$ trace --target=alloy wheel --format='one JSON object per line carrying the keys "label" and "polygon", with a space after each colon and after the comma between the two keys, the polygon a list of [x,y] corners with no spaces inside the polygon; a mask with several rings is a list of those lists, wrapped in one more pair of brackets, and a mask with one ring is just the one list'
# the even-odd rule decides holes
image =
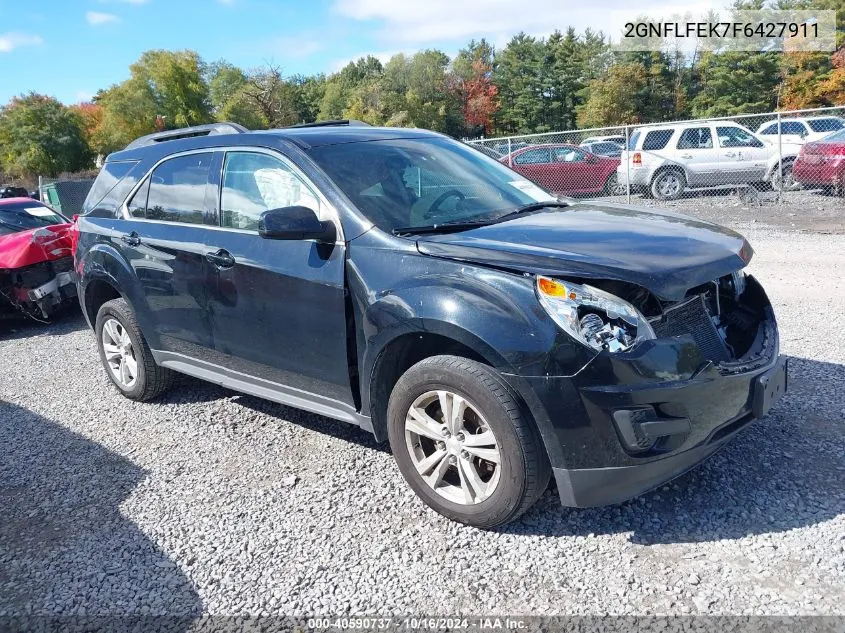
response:
{"label": "alloy wheel", "polygon": [[117,319],[109,318],[104,322],[102,330],[102,344],[107,365],[114,379],[125,389],[131,389],[135,384],[138,374],[138,366],[133,346],[128,333],[125,328]]}
{"label": "alloy wheel", "polygon": [[661,176],[657,186],[658,192],[664,197],[670,198],[675,196],[681,191],[681,182],[679,177],[675,174],[670,172]]}
{"label": "alloy wheel", "polygon": [[472,505],[480,503],[490,497],[496,489],[500,478],[502,454],[496,438],[490,426],[475,406],[458,394],[444,390],[425,392],[415,400],[408,411],[405,422],[405,440],[414,466],[425,483],[440,496],[452,502],[463,505]]}

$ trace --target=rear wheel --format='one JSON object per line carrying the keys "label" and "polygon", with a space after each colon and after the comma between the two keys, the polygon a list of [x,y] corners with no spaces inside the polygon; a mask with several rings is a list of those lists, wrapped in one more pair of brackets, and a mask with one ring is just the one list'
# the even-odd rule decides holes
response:
{"label": "rear wheel", "polygon": [[686,181],[683,173],[675,169],[669,169],[657,174],[654,178],[651,185],[651,192],[654,198],[661,200],[674,200],[680,197],[683,193],[686,187]]}
{"label": "rear wheel", "polygon": [[173,371],[156,365],[150,350],[138,327],[134,312],[123,298],[109,301],[103,304],[98,312],[95,324],[95,329],[101,361],[110,380],[124,396],[133,400],[144,401],[152,399],[164,392],[173,382]]}
{"label": "rear wheel", "polygon": [[604,190],[605,194],[613,196],[624,195],[627,191],[626,187],[619,182],[617,172],[611,172],[605,183]]}
{"label": "rear wheel", "polygon": [[551,472],[550,466],[537,431],[532,421],[526,417],[516,397],[494,369],[477,362],[455,356],[437,356],[422,361],[409,369],[400,379],[392,392],[388,408],[388,433],[393,454],[401,473],[418,496],[433,509],[448,518],[481,528],[491,528],[515,519],[532,505],[547,487]]}
{"label": "rear wheel", "polygon": [[797,182],[793,173],[793,162],[783,162],[782,167],[776,167],[773,172],[770,180],[773,189],[784,191],[794,191],[801,188],[801,184]]}

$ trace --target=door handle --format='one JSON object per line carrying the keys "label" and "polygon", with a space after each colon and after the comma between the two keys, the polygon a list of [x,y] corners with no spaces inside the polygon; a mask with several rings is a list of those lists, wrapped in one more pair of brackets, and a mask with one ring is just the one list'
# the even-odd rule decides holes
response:
{"label": "door handle", "polygon": [[138,246],[141,244],[141,240],[137,232],[133,231],[132,233],[121,235],[121,240],[130,246]]}
{"label": "door handle", "polygon": [[732,152],[726,152],[724,155],[727,157],[733,158],[736,157],[736,153]]}
{"label": "door handle", "polygon": [[235,263],[235,259],[229,252],[224,249],[219,249],[218,251],[206,253],[206,259],[220,269],[225,269],[233,267]]}
{"label": "door handle", "polygon": [[682,153],[681,158],[686,159],[691,159],[694,157],[690,154],[683,154]]}

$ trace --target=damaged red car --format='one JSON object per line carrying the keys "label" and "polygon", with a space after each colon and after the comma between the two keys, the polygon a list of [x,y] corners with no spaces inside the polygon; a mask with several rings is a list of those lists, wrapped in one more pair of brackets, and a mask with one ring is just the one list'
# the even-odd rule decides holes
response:
{"label": "damaged red car", "polygon": [[22,313],[37,320],[47,320],[69,307],[75,305],[76,292],[73,273],[73,226],[68,219],[46,205],[29,198],[9,198],[0,200],[0,315]]}

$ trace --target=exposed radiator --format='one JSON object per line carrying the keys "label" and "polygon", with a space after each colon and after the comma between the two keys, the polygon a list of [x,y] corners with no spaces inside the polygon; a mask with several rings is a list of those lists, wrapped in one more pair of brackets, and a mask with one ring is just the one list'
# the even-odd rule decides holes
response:
{"label": "exposed radiator", "polygon": [[724,342],[717,331],[708,313],[703,295],[699,295],[689,300],[666,310],[663,319],[658,322],[651,322],[657,338],[667,338],[687,334],[691,334],[701,351],[704,358],[714,362],[721,362],[730,360],[730,354]]}

